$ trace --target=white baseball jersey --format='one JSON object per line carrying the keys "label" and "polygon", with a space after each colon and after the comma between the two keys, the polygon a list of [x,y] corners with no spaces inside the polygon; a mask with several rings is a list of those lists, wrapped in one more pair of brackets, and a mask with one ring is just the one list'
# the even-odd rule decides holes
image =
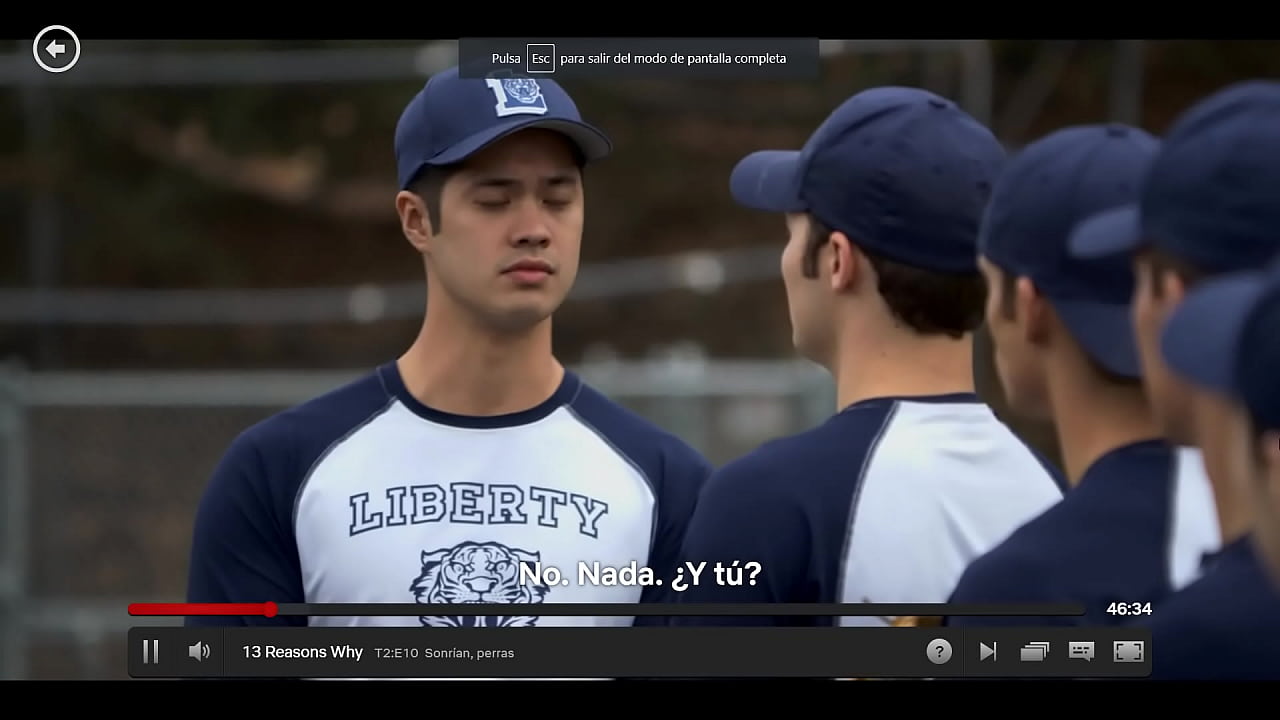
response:
{"label": "white baseball jersey", "polygon": [[[702,575],[699,583],[680,594],[681,601],[903,603],[945,602],[967,564],[1062,498],[1061,476],[1030,449],[973,393],[874,399],[857,402],[810,431],[773,441],[718,470],[708,482],[687,535],[684,563],[761,563],[754,584],[722,586]],[[832,618],[776,617],[674,617],[679,624],[788,625],[832,624]],[[839,620],[844,625],[880,625],[891,621],[886,618],[848,617]]]}
{"label": "white baseball jersey", "polygon": [[[632,617],[547,617],[537,614],[540,602],[617,603],[660,601],[666,586],[581,583],[580,568],[650,567],[658,577],[668,578],[709,464],[690,446],[602,396],[570,371],[552,397],[528,411],[496,417],[461,417],[426,407],[407,392],[395,364],[390,362],[356,382],[263,421],[238,436],[218,466],[197,511],[187,599],[191,602],[368,603],[506,603],[495,617],[234,617],[190,618],[188,625],[469,626],[627,625]],[[520,565],[560,570],[565,584],[521,580]]]}

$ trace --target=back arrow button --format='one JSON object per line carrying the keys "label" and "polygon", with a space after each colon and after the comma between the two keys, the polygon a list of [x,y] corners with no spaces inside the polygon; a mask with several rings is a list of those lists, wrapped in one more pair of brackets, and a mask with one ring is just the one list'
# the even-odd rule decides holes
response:
{"label": "back arrow button", "polygon": [[41,30],[34,39],[32,50],[35,61],[40,68],[51,73],[60,73],[68,71],[78,63],[81,53],[81,44],[77,35],[68,27],[61,25],[51,25]]}

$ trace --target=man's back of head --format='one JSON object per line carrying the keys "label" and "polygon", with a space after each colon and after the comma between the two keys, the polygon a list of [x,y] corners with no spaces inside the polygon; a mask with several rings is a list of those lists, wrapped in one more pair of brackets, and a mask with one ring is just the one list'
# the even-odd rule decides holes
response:
{"label": "man's back of head", "polygon": [[1131,204],[1098,215],[1078,231],[1072,249],[1079,257],[1102,257],[1119,253],[1134,262],[1137,277],[1133,318],[1146,384],[1157,416],[1169,438],[1186,445],[1195,443],[1191,419],[1192,390],[1166,367],[1159,350],[1161,328],[1186,292],[1202,281],[1219,274],[1259,268],[1280,253],[1280,136],[1280,81],[1248,81],[1229,86],[1195,103],[1175,121],[1146,177],[1139,197]]}
{"label": "man's back of head", "polygon": [[736,201],[748,207],[787,214],[790,237],[782,262],[796,345],[802,353],[836,372],[853,334],[862,348],[884,341],[965,337],[981,323],[983,288],[975,263],[975,246],[982,212],[1005,157],[1004,149],[991,132],[952,102],[922,89],[882,86],[855,94],[834,110],[799,151],[762,151],[747,156],[733,171],[730,186]]}
{"label": "man's back of head", "polygon": [[1118,256],[1084,260],[1073,257],[1070,251],[1071,234],[1083,219],[1136,200],[1143,177],[1160,145],[1158,140],[1142,130],[1121,125],[1091,125],[1063,128],[1029,145],[1010,162],[994,191],[980,238],[980,261],[990,289],[987,320],[996,348],[996,368],[1012,407],[1023,414],[1061,421],[1082,402],[1112,400],[1125,394],[1140,398],[1140,367],[1130,322],[1133,275],[1126,259]]}
{"label": "man's back of head", "polygon": [[1275,371],[1280,362],[1280,261],[1263,271],[1235,273],[1211,280],[1192,292],[1172,314],[1162,333],[1162,350],[1171,367],[1182,376],[1231,403],[1232,409],[1219,436],[1224,446],[1215,450],[1229,458],[1230,480],[1242,486],[1257,511],[1255,530],[1276,582],[1280,588],[1280,374]]}

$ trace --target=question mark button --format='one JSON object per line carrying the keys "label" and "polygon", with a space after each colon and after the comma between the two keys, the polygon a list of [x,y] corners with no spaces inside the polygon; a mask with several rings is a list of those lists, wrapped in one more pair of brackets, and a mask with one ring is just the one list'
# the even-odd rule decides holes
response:
{"label": "question mark button", "polygon": [[932,663],[940,665],[947,663],[952,658],[952,646],[946,639],[938,638],[931,641],[927,647],[927,657]]}

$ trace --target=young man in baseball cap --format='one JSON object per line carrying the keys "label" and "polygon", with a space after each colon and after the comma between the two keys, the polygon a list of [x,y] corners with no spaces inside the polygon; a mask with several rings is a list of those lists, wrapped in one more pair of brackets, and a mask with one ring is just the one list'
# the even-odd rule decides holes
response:
{"label": "young man in baseball cap", "polygon": [[1226,410],[1211,418],[1221,426],[1206,442],[1206,451],[1224,459],[1214,482],[1234,484],[1255,509],[1254,532],[1230,540],[1202,578],[1165,602],[1147,623],[1152,632],[1153,677],[1159,679],[1231,679],[1280,680],[1280,664],[1275,661],[1274,649],[1280,642],[1280,371],[1280,265],[1269,270],[1235,274],[1208,281],[1193,290],[1173,312],[1162,334],[1162,349],[1169,368],[1198,387],[1219,397]]}
{"label": "young man in baseball cap", "polygon": [[1177,499],[1189,471],[1196,487],[1203,487],[1202,469],[1181,465],[1176,449],[1162,438],[1145,396],[1130,317],[1134,275],[1125,257],[1081,261],[1070,256],[1069,240],[1078,222],[1096,213],[1132,202],[1160,141],[1140,129],[1121,125],[1092,125],[1063,128],[1025,147],[998,181],[982,230],[979,261],[988,282],[987,322],[993,337],[997,370],[1013,412],[1053,423],[1070,488],[1064,500],[1013,533],[1006,541],[968,567],[951,598],[956,603],[1078,603],[1086,609],[1085,617],[953,617],[948,625],[1120,624],[1162,600],[1177,587],[1174,569],[1196,564],[1203,553],[1216,546],[1217,526],[1209,504],[1192,505],[1185,513]]}
{"label": "young man in baseball cap", "polygon": [[[763,151],[748,156],[733,170],[730,185],[734,198],[746,207],[783,214],[789,236],[780,263],[796,346],[801,354],[825,367],[835,380],[839,412],[816,428],[766,444],[722,468],[708,482],[687,534],[684,561],[707,570],[679,596],[686,602],[943,602],[968,561],[990,549],[1012,530],[1062,497],[1055,473],[980,400],[974,391],[972,333],[981,324],[984,286],[975,264],[978,224],[1006,152],[990,131],[948,100],[918,88],[884,87],[863,91],[839,105],[799,151]],[[779,616],[679,618],[682,623],[806,625],[901,625],[892,618]],[[759,562],[760,572],[742,585],[718,584],[710,568]]]}
{"label": "young man in baseball cap", "polygon": [[[659,601],[669,586],[599,586],[579,583],[579,563],[605,568],[648,567],[661,579],[671,577],[687,521],[710,465],[691,447],[604,397],[555,359],[550,323],[577,276],[584,218],[583,164],[607,156],[611,143],[583,119],[571,97],[551,79],[463,77],[456,67],[432,77],[404,110],[394,140],[400,187],[394,203],[405,235],[427,278],[425,317],[418,336],[403,355],[344,387],[261,422],[237,437],[214,474],[197,513],[188,597],[195,602],[490,604],[493,616],[193,618],[191,624],[499,626],[630,625],[633,618],[539,616],[543,602],[612,603]],[[537,571],[555,567],[567,583]]]}
{"label": "young man in baseball cap", "polygon": [[1210,482],[1203,502],[1216,506],[1222,545],[1246,535],[1253,523],[1253,501],[1235,485],[1218,480],[1229,475],[1230,460],[1215,455],[1213,436],[1221,430],[1231,411],[1216,394],[1200,392],[1170,371],[1160,351],[1160,333],[1169,315],[1195,285],[1224,273],[1262,268],[1280,253],[1280,137],[1280,82],[1252,81],[1232,85],[1197,102],[1175,121],[1149,171],[1136,203],[1100,214],[1080,226],[1073,241],[1073,252],[1084,259],[1118,254],[1133,259],[1136,276],[1133,320],[1146,384],[1154,412],[1166,437],[1185,446],[1200,446]]}

